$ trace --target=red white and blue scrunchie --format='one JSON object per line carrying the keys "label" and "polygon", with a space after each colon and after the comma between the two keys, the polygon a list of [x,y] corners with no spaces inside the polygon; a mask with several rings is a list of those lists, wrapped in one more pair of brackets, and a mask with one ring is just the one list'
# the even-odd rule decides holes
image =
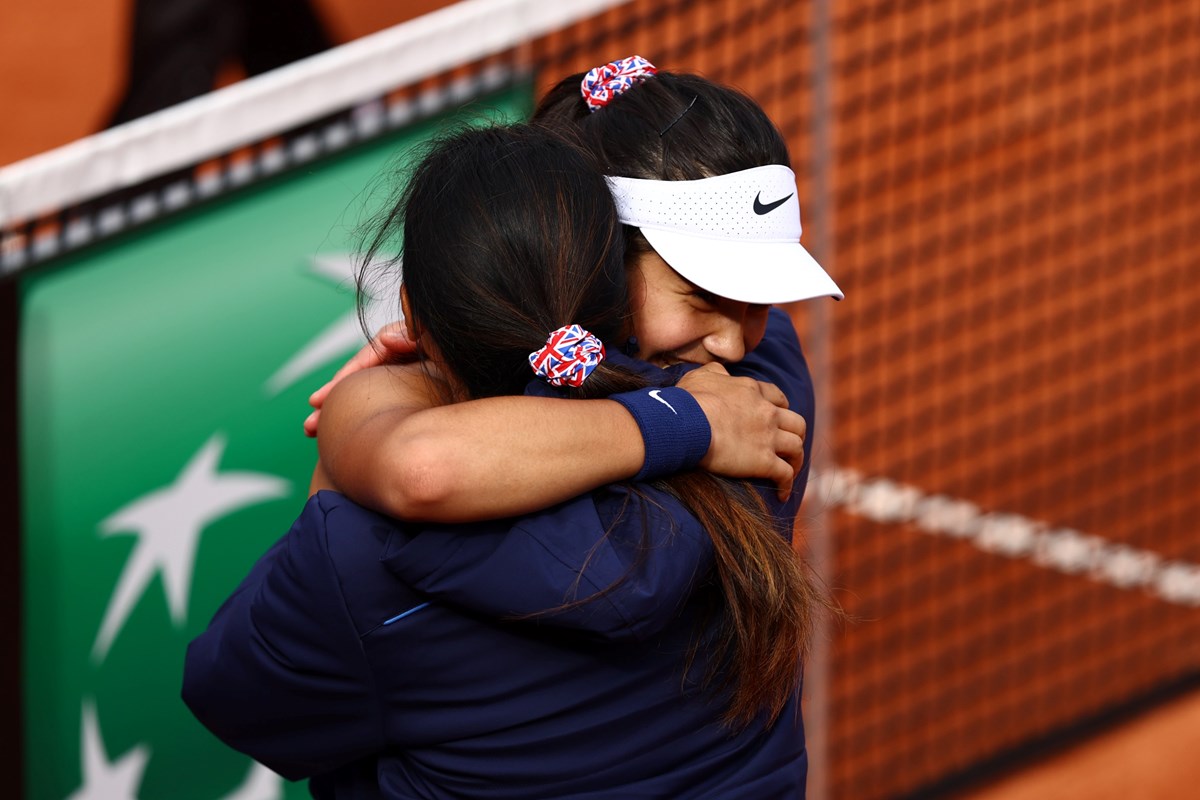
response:
{"label": "red white and blue scrunchie", "polygon": [[594,112],[605,106],[618,96],[638,82],[657,73],[657,68],[645,58],[634,55],[592,69],[585,76],[581,84],[581,91],[590,111]]}
{"label": "red white and blue scrunchie", "polygon": [[551,332],[545,346],[529,354],[529,361],[534,373],[553,386],[564,386],[579,387],[605,357],[605,348],[600,340],[577,324],[561,327]]}

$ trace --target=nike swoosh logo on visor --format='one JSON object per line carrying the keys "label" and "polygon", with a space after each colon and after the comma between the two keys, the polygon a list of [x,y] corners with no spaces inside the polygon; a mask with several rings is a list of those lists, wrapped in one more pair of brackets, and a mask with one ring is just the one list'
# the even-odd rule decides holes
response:
{"label": "nike swoosh logo on visor", "polygon": [[667,406],[673,413],[677,415],[677,412],[669,402],[660,396],[660,390],[655,389],[648,393],[650,397]]}
{"label": "nike swoosh logo on visor", "polygon": [[759,215],[764,215],[772,211],[780,206],[793,196],[794,192],[777,201],[766,204],[760,202],[761,191],[756,197],[753,205],[755,213]]}

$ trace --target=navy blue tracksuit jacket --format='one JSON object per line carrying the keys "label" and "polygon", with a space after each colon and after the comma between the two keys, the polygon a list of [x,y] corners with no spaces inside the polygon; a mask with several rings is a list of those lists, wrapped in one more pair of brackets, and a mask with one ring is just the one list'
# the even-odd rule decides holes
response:
{"label": "navy blue tracksuit jacket", "polygon": [[[684,657],[704,629],[700,616],[713,590],[709,536],[675,499],[648,487],[639,487],[654,500],[646,503],[624,487],[612,486],[520,519],[452,526],[409,525],[375,514],[330,491],[312,496],[290,531],[265,554],[188,650],[183,695],[196,716],[220,738],[290,779],[310,777],[313,796],[345,798],[552,798],[630,800],[641,798],[803,798],[807,762],[797,697],[772,728],[758,723],[735,735],[719,724],[724,699],[698,685],[706,665],[703,647],[690,675],[684,675]],[[790,320],[773,310],[764,342],[732,372],[774,382],[809,422],[812,441],[812,389]],[[789,532],[808,467],[786,508],[763,492]]]}

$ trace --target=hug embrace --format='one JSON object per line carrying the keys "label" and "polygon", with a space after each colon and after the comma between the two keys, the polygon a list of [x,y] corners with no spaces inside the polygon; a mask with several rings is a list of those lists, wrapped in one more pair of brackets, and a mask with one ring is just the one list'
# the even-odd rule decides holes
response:
{"label": "hug embrace", "polygon": [[291,529],[264,555],[188,650],[182,694],[197,717],[224,741],[291,779],[307,778],[317,798],[794,798],[803,796],[807,765],[799,699],[804,651],[828,601],[790,542],[811,452],[813,388],[791,320],[773,304],[842,294],[802,245],[796,184],[783,138],[758,105],[734,90],[693,75],[667,73],[636,55],[565,79],[542,100],[530,124],[461,130],[436,139],[367,235],[361,280],[404,265],[399,300],[405,322],[354,359],[313,399],[320,412],[305,424],[320,449],[310,498]]}

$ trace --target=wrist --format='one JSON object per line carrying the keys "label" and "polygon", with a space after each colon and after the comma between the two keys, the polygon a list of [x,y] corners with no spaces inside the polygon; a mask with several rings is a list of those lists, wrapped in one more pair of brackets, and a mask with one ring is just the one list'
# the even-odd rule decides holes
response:
{"label": "wrist", "polygon": [[683,389],[670,387],[653,387],[612,395],[610,399],[618,402],[635,418],[643,439],[645,452],[643,465],[633,480],[650,480],[695,468],[706,455],[711,444],[711,427],[700,405],[690,393]]}

